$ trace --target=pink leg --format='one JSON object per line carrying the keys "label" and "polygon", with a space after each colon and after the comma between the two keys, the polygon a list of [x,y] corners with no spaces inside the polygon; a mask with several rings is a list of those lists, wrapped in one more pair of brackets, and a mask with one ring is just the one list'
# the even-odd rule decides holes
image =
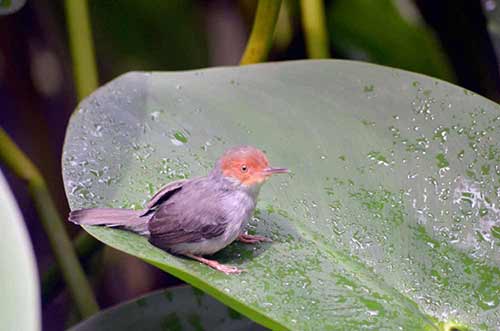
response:
{"label": "pink leg", "polygon": [[214,260],[211,260],[203,258],[203,257],[190,254],[185,254],[185,256],[189,257],[209,266],[214,269],[225,273],[226,274],[238,274],[244,271],[244,270],[238,268],[233,266],[224,265]]}
{"label": "pink leg", "polygon": [[240,234],[238,238],[237,239],[242,242],[244,243],[251,244],[262,242],[272,242],[272,240],[266,237],[255,235],[244,234]]}

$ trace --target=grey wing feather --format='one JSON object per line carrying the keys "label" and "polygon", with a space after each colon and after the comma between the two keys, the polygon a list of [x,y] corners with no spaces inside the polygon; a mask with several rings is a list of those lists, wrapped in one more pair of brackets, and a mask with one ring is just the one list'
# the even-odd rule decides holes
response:
{"label": "grey wing feather", "polygon": [[162,228],[160,232],[156,232],[150,235],[150,242],[155,245],[161,247],[169,247],[167,246],[183,243],[191,243],[203,241],[203,240],[221,236],[225,232],[227,225],[224,220],[220,220],[221,222],[210,224],[195,228]]}
{"label": "grey wing feather", "polygon": [[227,226],[227,221],[224,215],[211,212],[197,215],[190,213],[184,214],[177,214],[171,204],[167,204],[155,213],[149,224],[150,235],[150,239],[153,244],[168,245],[190,242],[196,242],[220,236],[224,233]]}
{"label": "grey wing feather", "polygon": [[215,193],[202,181],[195,181],[189,185],[197,186],[180,192],[159,207],[155,212],[149,223],[150,237],[150,241],[154,244],[161,247],[179,243],[196,242],[220,236],[225,232],[228,222],[225,212],[217,206],[221,203],[217,200],[221,198],[219,194]]}
{"label": "grey wing feather", "polygon": [[171,182],[165,185],[147,202],[146,207],[148,210],[158,206],[160,203],[165,201],[169,198],[175,193],[182,188],[183,185],[187,182],[188,182],[187,178],[182,180],[178,180],[178,181]]}

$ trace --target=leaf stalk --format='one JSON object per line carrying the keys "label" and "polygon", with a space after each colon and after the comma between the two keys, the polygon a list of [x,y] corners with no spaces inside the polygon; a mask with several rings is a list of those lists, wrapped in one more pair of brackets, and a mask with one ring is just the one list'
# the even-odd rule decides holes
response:
{"label": "leaf stalk", "polygon": [[277,20],[281,5],[282,0],[259,0],[251,33],[243,55],[240,61],[241,66],[242,65],[257,63],[267,60],[272,44],[275,29]]}

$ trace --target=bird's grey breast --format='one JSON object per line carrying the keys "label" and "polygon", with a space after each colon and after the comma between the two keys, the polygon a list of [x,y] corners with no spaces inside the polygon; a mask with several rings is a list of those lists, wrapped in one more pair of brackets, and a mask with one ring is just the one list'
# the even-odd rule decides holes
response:
{"label": "bird's grey breast", "polygon": [[256,203],[255,199],[245,191],[236,190],[224,196],[221,200],[221,208],[225,211],[225,215],[227,220],[227,227],[224,236],[227,241],[231,242],[236,239],[238,235],[242,233],[253,213]]}

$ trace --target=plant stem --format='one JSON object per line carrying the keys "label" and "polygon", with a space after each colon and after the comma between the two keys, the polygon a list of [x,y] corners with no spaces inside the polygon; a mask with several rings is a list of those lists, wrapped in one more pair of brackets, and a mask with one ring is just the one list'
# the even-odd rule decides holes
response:
{"label": "plant stem", "polygon": [[73,65],[73,71],[78,97],[80,101],[98,87],[98,81],[97,68],[94,55],[94,49],[90,25],[87,2],[86,0],[65,0],[65,7]]}
{"label": "plant stem", "polygon": [[[68,29],[68,33],[73,65],[73,71],[78,100],[82,99],[98,88],[98,73],[95,58],[95,54],[87,0],[65,0],[65,11]],[[95,239],[82,230],[75,240],[76,251],[84,263],[91,255],[103,246]],[[61,270],[64,278],[64,270],[58,269],[55,266],[50,269],[43,279],[42,290],[42,299],[47,298],[56,293],[59,287],[60,277]]]}
{"label": "plant stem", "polygon": [[240,63],[242,65],[262,62],[266,60],[272,45],[273,37],[277,19],[281,5],[281,0],[259,0],[251,33],[245,50]]}
{"label": "plant stem", "polygon": [[[75,247],[76,253],[84,270],[87,271],[89,262],[94,255],[103,247],[97,240],[84,231],[81,231],[76,237],[73,242],[73,246]],[[42,276],[42,304],[48,303],[53,300],[56,295],[63,289],[64,283],[61,277],[61,272],[57,265],[58,264],[52,264]]]}
{"label": "plant stem", "polygon": [[71,295],[82,317],[87,317],[93,314],[99,310],[90,285],[84,274],[82,267],[79,263],[71,242],[67,234],[62,221],[57,211],[54,203],[47,188],[45,181],[36,167],[27,157],[15,144],[10,138],[4,130],[0,128],[0,160],[19,177],[27,181],[29,190],[32,196],[43,226],[48,238],[57,263],[62,272],[63,277],[69,289]]}
{"label": "plant stem", "polygon": [[301,7],[302,19],[302,24],[306,41],[307,50],[309,58],[329,58],[330,56],[329,44],[323,0],[300,0]]}

